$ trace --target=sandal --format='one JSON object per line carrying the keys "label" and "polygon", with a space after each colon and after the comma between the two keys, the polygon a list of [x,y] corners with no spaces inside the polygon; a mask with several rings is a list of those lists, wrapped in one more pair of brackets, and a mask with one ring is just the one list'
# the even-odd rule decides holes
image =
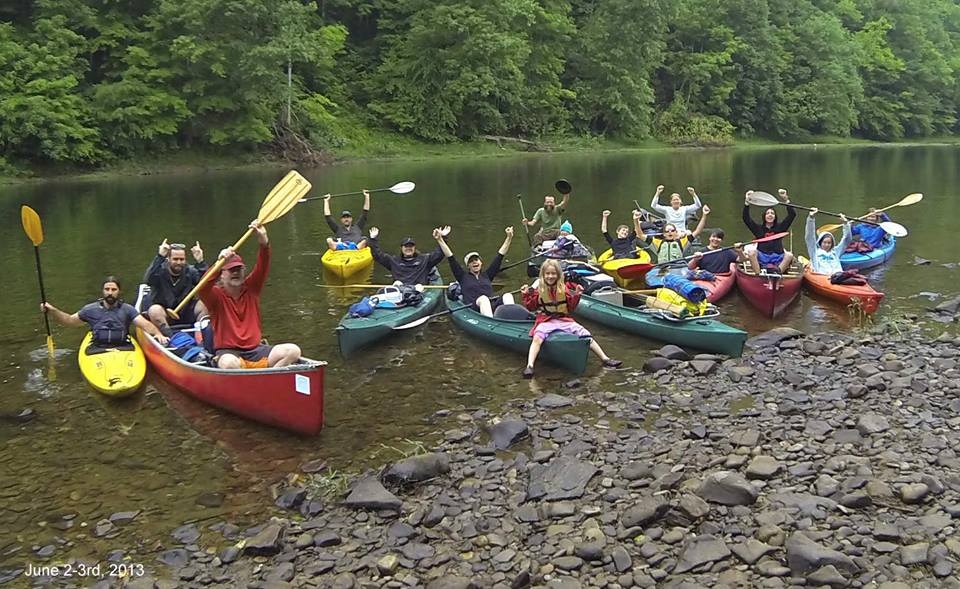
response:
{"label": "sandal", "polygon": [[522,370],[522,375],[524,379],[532,379],[534,375],[534,370],[532,366],[527,366]]}
{"label": "sandal", "polygon": [[619,360],[615,360],[610,358],[602,361],[602,366],[609,368],[618,368],[622,366],[623,362]]}

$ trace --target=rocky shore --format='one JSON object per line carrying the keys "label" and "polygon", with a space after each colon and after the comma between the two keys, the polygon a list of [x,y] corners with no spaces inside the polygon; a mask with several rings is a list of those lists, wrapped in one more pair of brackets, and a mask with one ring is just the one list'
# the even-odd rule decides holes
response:
{"label": "rocky shore", "polygon": [[[857,587],[890,589],[960,587],[960,459],[956,453],[960,434],[960,339],[946,333],[932,340],[916,327],[887,328],[870,332],[805,335],[785,327],[753,338],[743,359],[694,356],[668,345],[641,369],[621,370],[601,390],[575,380],[537,398],[519,399],[497,411],[445,411],[435,416],[445,434],[431,453],[413,456],[353,479],[344,494],[323,499],[308,493],[304,474],[276,499],[288,515],[245,530],[226,522],[205,522],[204,535],[221,541],[199,546],[200,530],[195,524],[178,529],[145,575],[125,579],[128,588],[227,587],[443,588],[714,587]],[[101,582],[97,587],[120,586],[116,580]]]}

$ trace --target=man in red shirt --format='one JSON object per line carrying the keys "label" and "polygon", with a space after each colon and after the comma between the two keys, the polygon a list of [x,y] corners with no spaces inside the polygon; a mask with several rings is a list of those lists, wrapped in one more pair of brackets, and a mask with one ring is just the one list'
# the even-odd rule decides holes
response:
{"label": "man in red shirt", "polygon": [[212,280],[205,283],[198,293],[208,311],[213,325],[215,353],[218,367],[226,369],[280,367],[295,363],[301,356],[301,349],[296,344],[286,343],[272,346],[262,343],[261,318],[259,303],[260,294],[268,275],[271,251],[266,230],[256,219],[249,226],[255,230],[259,244],[257,260],[251,272],[246,274],[243,259],[229,247],[221,251],[220,257],[227,259],[221,268],[219,285]]}

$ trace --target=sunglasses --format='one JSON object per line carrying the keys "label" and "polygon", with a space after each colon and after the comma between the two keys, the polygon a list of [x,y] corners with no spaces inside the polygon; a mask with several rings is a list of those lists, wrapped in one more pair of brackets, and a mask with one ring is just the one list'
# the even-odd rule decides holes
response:
{"label": "sunglasses", "polygon": [[168,245],[170,249],[178,250],[182,250],[186,249],[186,245],[182,243],[172,243]]}

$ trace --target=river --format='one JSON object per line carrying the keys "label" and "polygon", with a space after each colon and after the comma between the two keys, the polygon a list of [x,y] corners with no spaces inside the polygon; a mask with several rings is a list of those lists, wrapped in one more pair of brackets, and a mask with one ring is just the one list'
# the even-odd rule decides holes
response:
{"label": "river", "polygon": [[[172,529],[187,520],[257,522],[271,503],[270,487],[307,460],[325,460],[333,470],[352,471],[389,460],[436,433],[430,416],[444,409],[470,410],[557,389],[570,376],[544,366],[532,382],[519,379],[523,358],[467,339],[442,318],[346,361],[339,357],[333,330],[356,293],[324,288],[320,261],[327,233],[320,200],[300,205],[268,227],[275,257],[263,300],[264,333],[273,341],[297,341],[309,357],[326,360],[326,428],[316,438],[302,439],[227,415],[192,401],[151,373],[143,392],[121,402],[106,399],[84,386],[74,358],[83,330],[53,326],[57,352],[52,368],[46,353],[32,248],[19,223],[20,203],[30,204],[41,215],[45,239],[41,247],[46,290],[50,301],[70,313],[97,297],[102,276],[119,275],[128,299],[135,298],[136,284],[162,240],[201,243],[209,259],[238,238],[283,170],[240,170],[171,175],[59,181],[0,188],[1,270],[6,279],[0,347],[0,415],[31,409],[35,417],[23,424],[0,419],[0,501],[0,568],[61,561],[72,556],[98,557],[118,548],[133,556],[152,554]],[[407,234],[428,249],[431,227],[450,223],[455,254],[479,249],[489,259],[502,240],[504,226],[515,224],[518,233],[507,260],[525,258],[527,248],[519,221],[518,193],[530,215],[561,176],[575,187],[568,214],[580,239],[600,249],[600,210],[612,209],[611,226],[628,221],[633,198],[646,207],[657,183],[685,195],[691,184],[713,210],[708,226],[725,228],[730,242],[750,238],[739,219],[745,189],[788,189],[795,203],[858,215],[899,201],[906,193],[923,192],[922,203],[889,211],[893,219],[910,229],[891,263],[872,274],[879,288],[888,294],[876,320],[897,320],[936,301],[919,293],[954,294],[960,256],[943,242],[957,225],[960,148],[952,146],[892,147],[810,147],[791,149],[703,150],[521,155],[507,158],[362,163],[300,170],[314,184],[312,195],[389,186],[404,179],[418,183],[410,195],[374,194],[370,225],[381,227],[384,246],[392,251]],[[737,294],[721,304],[723,320],[755,334],[780,324],[810,331],[857,328],[846,309],[805,295],[778,321],[763,319]],[[607,352],[636,369],[660,345],[591,325]],[[615,381],[617,373],[602,371],[594,358],[583,380],[591,387]],[[361,209],[362,196],[336,199],[333,209]],[[525,280],[521,267],[502,276],[503,285],[515,288]],[[794,248],[802,253],[802,210],[794,227]],[[372,279],[385,282],[385,272],[377,267]],[[930,265],[914,265],[915,256],[933,260]],[[252,257],[253,240],[241,251]]]}

